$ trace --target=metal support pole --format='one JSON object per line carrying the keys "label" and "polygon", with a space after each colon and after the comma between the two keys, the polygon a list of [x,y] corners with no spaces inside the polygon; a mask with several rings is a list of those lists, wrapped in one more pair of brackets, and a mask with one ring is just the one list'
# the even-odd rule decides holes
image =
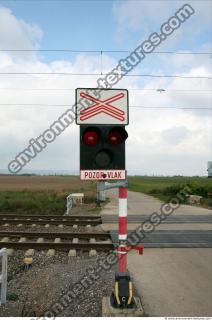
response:
{"label": "metal support pole", "polygon": [[127,242],[127,183],[123,184],[123,182],[121,186],[119,183],[119,217],[118,246],[117,250],[118,260],[118,271],[115,275],[115,281],[114,290],[112,293],[110,298],[111,306],[117,308],[133,308],[135,305],[135,300],[133,296],[132,282],[130,276],[129,272],[127,270],[127,253],[131,250],[138,250],[139,254],[143,254],[143,246],[141,245],[129,246]]}
{"label": "metal support pole", "polygon": [[96,185],[96,207],[99,208],[101,207],[100,194],[100,188],[101,182],[98,181]]}
{"label": "metal support pole", "polygon": [[7,289],[7,252],[5,248],[1,250],[0,251],[0,257],[2,260],[2,268],[0,276],[0,284],[1,288],[0,293],[0,305],[6,303]]}
{"label": "metal support pole", "polygon": [[71,211],[73,204],[72,194],[69,194],[66,199],[66,207],[67,209],[65,215],[69,215],[71,212]]}
{"label": "metal support pole", "polygon": [[127,270],[127,254],[125,249],[127,245],[127,188],[125,187],[119,187],[119,247],[118,251],[119,265],[119,272],[126,272]]}

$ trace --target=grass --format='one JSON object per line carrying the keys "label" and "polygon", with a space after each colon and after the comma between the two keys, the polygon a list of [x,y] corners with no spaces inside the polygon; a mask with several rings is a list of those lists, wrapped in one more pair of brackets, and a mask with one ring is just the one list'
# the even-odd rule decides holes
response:
{"label": "grass", "polygon": [[7,293],[7,300],[10,301],[17,301],[19,299],[17,294],[12,292],[13,293]]}
{"label": "grass", "polygon": [[65,202],[66,204],[65,196],[65,192],[63,196],[63,194],[52,191],[2,191],[0,194],[0,212],[4,213],[9,212],[22,213],[39,214],[37,213],[44,214],[42,213],[49,214],[60,214],[65,211]]}
{"label": "grass", "polygon": [[78,177],[72,176],[28,176],[30,177],[22,176],[0,176],[0,213],[41,214],[55,214],[62,215],[66,210],[66,197],[71,193],[85,193],[85,203],[93,204],[95,207],[95,189],[96,187],[94,182],[82,182]]}
{"label": "grass", "polygon": [[101,201],[100,203],[100,207],[95,207],[88,210],[89,213],[98,214],[100,214],[101,211],[104,206],[109,203],[110,199],[108,198],[107,197],[105,201]]}
{"label": "grass", "polygon": [[129,189],[132,191],[142,192],[153,196],[163,201],[169,201],[169,199],[177,194],[181,190],[186,186],[189,186],[192,194],[198,195],[203,197],[202,201],[202,205],[206,207],[212,207],[212,197],[207,194],[212,192],[212,179],[201,177],[183,177],[179,176],[173,177],[156,177],[136,176],[133,177],[129,177]]}
{"label": "grass", "polygon": [[[76,192],[81,192],[85,194],[85,203],[91,204],[93,208],[90,205],[89,212],[92,214],[99,213],[100,209],[95,207],[95,198],[96,182],[90,182],[80,181],[79,177],[73,176],[0,176],[0,213],[40,214],[55,214],[62,215],[66,210],[66,198],[68,194]],[[174,196],[187,184],[191,189],[193,194],[199,195],[203,197],[202,205],[206,207],[212,207],[212,197],[208,197],[208,192],[212,192],[212,179],[197,177],[152,177],[132,176],[128,178],[129,180],[129,189],[133,191],[142,192],[151,195],[160,199],[163,201],[167,201]]]}

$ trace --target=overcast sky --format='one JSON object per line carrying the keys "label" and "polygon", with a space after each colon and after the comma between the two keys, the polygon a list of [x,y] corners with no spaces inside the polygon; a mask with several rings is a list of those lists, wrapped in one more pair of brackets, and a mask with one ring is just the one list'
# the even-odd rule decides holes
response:
{"label": "overcast sky", "polygon": [[[206,175],[207,160],[212,160],[212,114],[210,110],[198,109],[202,107],[212,108],[211,79],[156,78],[140,77],[125,77],[116,87],[129,89],[130,107],[130,124],[127,128],[129,136],[127,143],[127,170],[132,174],[179,175]],[[162,23],[168,20],[184,3],[183,1],[47,1],[19,1],[0,1],[0,50],[9,49],[48,49],[97,50],[133,50],[153,32],[158,32]],[[74,89],[78,87],[95,87],[98,76],[36,75],[10,75],[0,74],[0,169],[7,170],[8,163],[20,152],[28,146],[29,140],[42,134],[75,100]],[[117,65],[119,59],[125,57],[127,53],[116,53],[104,52],[101,59],[99,53],[41,52],[10,52],[0,51],[0,73],[25,72],[39,72],[104,73],[109,71]],[[194,52],[212,52],[211,41],[212,1],[188,1],[195,10],[195,14],[188,19],[185,23],[157,48],[157,51]],[[152,53],[133,70],[134,73],[190,76],[211,77],[212,54],[203,55],[157,54]],[[33,172],[33,170],[77,171],[79,167],[79,127],[73,124],[40,154],[25,167],[24,171]],[[52,104],[68,105],[63,107],[51,107]],[[29,104],[48,104],[49,106],[33,106]],[[131,106],[144,106],[145,108],[131,108]],[[161,88],[166,90],[160,93],[156,90]],[[7,104],[26,104],[25,106],[11,105]],[[182,107],[197,109],[175,109]],[[63,91],[54,89],[69,89]]]}

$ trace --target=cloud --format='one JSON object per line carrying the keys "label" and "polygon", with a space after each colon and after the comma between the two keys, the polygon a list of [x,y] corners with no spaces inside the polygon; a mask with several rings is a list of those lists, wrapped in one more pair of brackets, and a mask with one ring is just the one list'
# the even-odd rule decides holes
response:
{"label": "cloud", "polygon": [[184,126],[177,126],[179,127],[174,126],[174,127],[164,130],[161,135],[165,142],[169,143],[168,144],[174,145],[176,146],[177,145],[186,139],[189,135],[190,131]]}
{"label": "cloud", "polygon": [[[27,50],[38,48],[43,35],[42,31],[38,25],[34,24],[30,24],[20,19],[18,19],[12,14],[11,10],[0,5],[0,49],[19,49],[19,48]],[[13,58],[18,59],[35,58],[35,53],[26,53],[25,54],[21,53],[20,54],[16,53],[12,55]]]}
{"label": "cloud", "polygon": [[157,22],[160,22],[168,16],[173,13],[173,4],[167,3],[167,1],[132,1],[128,0],[123,2],[114,2],[113,7],[113,13],[116,20],[119,26],[126,29],[130,29],[134,31],[142,29],[146,29],[148,26],[148,31],[151,26]]}
{"label": "cloud", "polygon": [[[130,124],[127,128],[129,135],[127,142],[127,161],[129,173],[150,174],[206,174],[206,162],[209,158],[211,138],[211,121],[210,114],[203,110],[149,109],[134,108],[131,106],[159,107],[163,106],[168,107],[189,107],[211,105],[211,95],[202,91],[192,92],[195,88],[199,90],[210,89],[208,80],[154,79],[145,80],[135,77],[126,77],[116,86],[129,89],[130,93]],[[1,75],[0,80],[0,88],[7,88],[12,90],[0,89],[1,104],[0,131],[0,168],[6,169],[8,164],[17,154],[27,147],[30,139],[38,136],[52,124],[75,100],[75,94],[74,89],[78,87],[95,87],[97,77],[89,76],[27,75]],[[101,72],[99,55],[93,54],[77,54],[73,60],[55,60],[47,63],[37,55],[27,55],[27,59],[21,59],[20,54],[0,52],[0,72],[52,72],[97,73]],[[79,129],[74,123],[26,167],[30,171],[37,169],[62,169],[79,171]],[[39,47],[43,32],[39,27],[18,19],[7,9],[0,6],[0,25],[0,29],[4,28],[4,36],[0,30],[0,41],[3,47],[15,47],[30,48]],[[149,73],[162,72],[170,64],[173,68],[169,73],[175,73],[177,69],[183,75],[205,75],[209,74],[207,62],[203,59],[196,62],[195,57],[191,56],[190,65],[186,68],[188,60],[178,56],[168,60],[161,60],[161,64],[149,65]],[[114,56],[103,54],[104,71],[109,71],[116,65],[117,61]],[[166,88],[165,92],[161,93],[151,88]],[[6,106],[10,104],[26,103],[26,106]],[[68,105],[63,107],[50,107],[55,104]],[[29,104],[46,104],[50,106],[33,106]],[[142,90],[131,90],[128,88],[137,89]],[[64,88],[69,90],[58,90]]]}
{"label": "cloud", "polygon": [[[114,2],[113,7],[113,14],[119,26],[126,29],[130,29],[134,31],[144,29],[148,26],[148,30],[151,30],[151,26],[158,24],[158,26],[174,15],[176,11],[184,5],[184,3],[162,0],[154,1],[156,0],[140,1],[127,0],[122,2]],[[211,13],[212,5],[210,1],[200,1],[196,2],[188,1],[187,4],[191,5],[194,9],[196,13],[196,16],[199,22],[204,21],[204,26],[202,23],[200,28],[205,28],[210,26],[211,20]]]}

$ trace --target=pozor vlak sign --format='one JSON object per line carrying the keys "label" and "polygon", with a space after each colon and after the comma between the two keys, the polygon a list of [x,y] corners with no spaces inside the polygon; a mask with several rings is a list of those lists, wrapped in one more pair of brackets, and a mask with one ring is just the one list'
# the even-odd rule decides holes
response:
{"label": "pozor vlak sign", "polygon": [[106,89],[82,88],[78,88],[76,91],[76,122],[80,127],[80,174],[81,180],[122,180],[126,179],[125,160],[125,142],[128,136],[125,127],[129,122],[128,90],[124,89]]}

